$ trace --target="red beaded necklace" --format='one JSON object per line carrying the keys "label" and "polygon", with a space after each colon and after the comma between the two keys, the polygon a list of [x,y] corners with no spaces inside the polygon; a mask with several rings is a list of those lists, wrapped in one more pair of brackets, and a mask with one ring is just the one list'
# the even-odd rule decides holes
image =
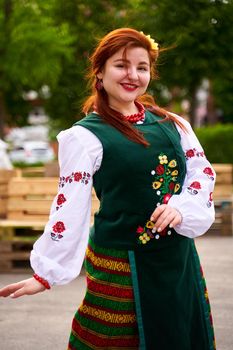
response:
{"label": "red beaded necklace", "polygon": [[144,119],[145,110],[144,106],[140,103],[136,101],[135,100],[135,104],[138,109],[138,113],[126,116],[124,115],[122,115],[124,119],[130,122],[131,123],[135,123]]}

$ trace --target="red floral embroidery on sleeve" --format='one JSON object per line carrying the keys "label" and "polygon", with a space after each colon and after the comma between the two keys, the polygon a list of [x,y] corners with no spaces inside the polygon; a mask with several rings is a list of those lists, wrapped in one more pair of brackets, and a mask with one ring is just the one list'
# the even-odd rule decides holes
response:
{"label": "red floral embroidery on sleeve", "polygon": [[61,221],[59,221],[55,223],[53,227],[53,232],[51,232],[51,236],[52,240],[57,241],[59,241],[62,237],[63,239],[63,235],[60,233],[63,233],[66,229],[64,223]]}
{"label": "red floral embroidery on sleeve", "polygon": [[67,202],[66,201],[66,199],[64,195],[65,194],[59,194],[57,198],[57,205],[56,210],[57,210],[62,207],[63,203]]}
{"label": "red floral embroidery on sleeve", "polygon": [[78,171],[80,172],[72,172],[71,175],[64,177],[65,176],[60,177],[59,186],[60,187],[64,187],[66,183],[79,182],[80,182],[86,185],[88,184],[91,178],[91,177],[90,173],[83,171],[85,172]]}
{"label": "red floral embroidery on sleeve", "polygon": [[214,178],[214,174],[211,168],[210,167],[206,167],[203,171],[203,173],[207,175],[209,179],[211,179],[213,182]]}
{"label": "red floral embroidery on sleeve", "polygon": [[205,157],[205,155],[203,151],[199,151],[195,149],[197,148],[192,148],[194,149],[188,149],[185,153],[185,157],[187,160],[196,156],[197,157]]}
{"label": "red floral embroidery on sleeve", "polygon": [[192,182],[190,186],[188,188],[188,192],[193,195],[194,195],[198,194],[198,190],[202,189],[201,188],[201,186],[200,182],[196,181]]}

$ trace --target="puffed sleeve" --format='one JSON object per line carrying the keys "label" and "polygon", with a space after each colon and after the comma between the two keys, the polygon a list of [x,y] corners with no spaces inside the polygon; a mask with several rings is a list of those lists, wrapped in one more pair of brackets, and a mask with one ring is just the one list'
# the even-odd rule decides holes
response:
{"label": "puffed sleeve", "polygon": [[[74,127],[60,133],[58,136],[59,148],[59,157],[60,174],[59,189],[51,207],[49,219],[42,235],[34,244],[30,259],[31,265],[36,274],[47,280],[50,285],[58,285],[66,284],[79,275],[83,262],[88,241],[90,221],[92,190],[92,177],[95,170],[95,162],[80,141],[78,137],[74,133]],[[84,127],[79,129],[83,131]]]}
{"label": "puffed sleeve", "polygon": [[181,145],[183,149],[186,160],[187,171],[181,194],[172,196],[169,201],[169,205],[177,209],[182,214],[182,223],[174,227],[176,232],[190,238],[194,238],[203,234],[208,230],[214,221],[215,215],[214,204],[212,198],[216,175],[214,169],[206,158],[201,145],[192,129],[190,124],[179,116],[181,122],[186,126],[188,132],[183,131],[178,125],[177,128],[181,137]]}

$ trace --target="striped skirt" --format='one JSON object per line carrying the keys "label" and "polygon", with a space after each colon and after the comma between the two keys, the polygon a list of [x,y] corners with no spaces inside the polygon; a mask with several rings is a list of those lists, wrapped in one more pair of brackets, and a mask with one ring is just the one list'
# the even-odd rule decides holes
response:
{"label": "striped skirt", "polygon": [[95,246],[92,242],[90,242],[86,254],[85,266],[87,277],[87,289],[85,297],[73,320],[68,349],[71,350],[104,349],[129,349],[136,350],[139,346],[139,341],[135,311],[134,299],[130,268],[127,251],[114,250],[108,249],[106,254],[106,249]]}
{"label": "striped skirt", "polygon": [[85,263],[87,278],[87,288],[85,297],[74,317],[69,341],[68,350],[106,349],[111,350],[169,350],[173,349],[186,350],[216,350],[210,306],[205,281],[193,240],[178,236],[174,238],[174,244],[162,249],[145,253],[102,248],[90,241],[87,249]]}

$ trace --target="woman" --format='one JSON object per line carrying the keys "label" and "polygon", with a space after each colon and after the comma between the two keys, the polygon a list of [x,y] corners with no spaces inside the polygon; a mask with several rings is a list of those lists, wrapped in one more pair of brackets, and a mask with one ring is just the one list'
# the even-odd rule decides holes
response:
{"label": "woman", "polygon": [[[193,239],[205,233],[214,220],[214,206],[211,200],[215,174],[188,122],[177,116],[158,107],[150,96],[145,95],[150,80],[155,74],[155,64],[159,51],[157,44],[148,36],[131,28],[122,28],[109,33],[99,43],[91,58],[90,79],[92,83],[92,94],[86,101],[83,108],[86,117],[67,130],[59,133],[60,190],[52,206],[49,220],[43,234],[35,244],[31,256],[31,265],[35,272],[34,277],[6,287],[0,291],[0,295],[16,298],[25,294],[34,294],[49,289],[51,285],[68,283],[80,273],[86,249],[87,292],[84,299],[73,320],[68,349],[84,349],[208,350],[215,349],[214,337],[207,291]],[[92,183],[100,202],[100,209],[95,215],[94,223],[89,236],[89,227]]]}

